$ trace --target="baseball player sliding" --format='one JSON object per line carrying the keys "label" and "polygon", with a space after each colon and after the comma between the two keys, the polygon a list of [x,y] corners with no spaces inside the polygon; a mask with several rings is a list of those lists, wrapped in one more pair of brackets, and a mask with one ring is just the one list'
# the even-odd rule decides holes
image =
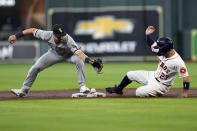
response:
{"label": "baseball player sliding", "polygon": [[168,92],[174,81],[178,73],[183,79],[183,90],[182,97],[188,97],[189,83],[189,77],[187,69],[184,62],[177,52],[174,49],[173,42],[170,38],[166,37],[159,38],[157,41],[152,40],[151,35],[155,30],[154,26],[149,26],[146,30],[145,32],[147,40],[147,43],[153,52],[157,53],[157,54],[159,58],[159,63],[158,67],[156,71],[129,71],[118,86],[117,86],[106,88],[107,93],[112,93],[123,94],[122,90],[129,84],[133,81],[135,81],[139,83],[145,85],[140,87],[136,90],[136,96],[139,97],[151,97],[160,96]]}
{"label": "baseball player sliding", "polygon": [[32,28],[26,29],[21,32],[20,32],[15,35],[11,35],[8,40],[11,44],[15,43],[17,39],[27,35],[32,35],[37,38],[48,42],[48,44],[51,48],[45,54],[40,57],[34,65],[30,69],[21,89],[12,89],[11,92],[17,96],[22,97],[27,95],[35,80],[39,72],[43,70],[48,67],[60,62],[67,62],[75,64],[78,78],[78,83],[80,87],[80,92],[85,93],[89,93],[90,91],[88,87],[86,86],[85,71],[84,62],[85,62],[92,65],[97,73],[99,73],[102,69],[103,65],[102,60],[98,59],[99,60],[93,60],[91,59],[81,51],[79,47],[75,42],[64,30],[64,29],[63,25],[59,24],[55,24],[52,28],[53,28],[53,31],[46,31],[34,28]]}

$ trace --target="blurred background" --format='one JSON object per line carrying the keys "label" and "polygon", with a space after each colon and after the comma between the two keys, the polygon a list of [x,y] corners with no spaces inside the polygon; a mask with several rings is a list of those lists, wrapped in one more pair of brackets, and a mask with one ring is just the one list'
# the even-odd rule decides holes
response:
{"label": "blurred background", "polygon": [[156,27],[156,31],[153,36],[154,39],[164,36],[172,37],[175,43],[175,48],[185,61],[197,61],[197,19],[196,14],[197,10],[196,6],[197,2],[196,0],[0,0],[0,63],[28,63],[37,60],[41,55],[47,51],[49,47],[46,42],[38,40],[31,36],[24,37],[18,41],[14,46],[9,46],[7,40],[10,35],[27,28],[33,27],[50,31],[53,24],[63,24],[67,33],[71,35],[84,52],[91,57],[102,57],[106,62],[115,61],[156,61],[156,56],[150,50],[146,44],[144,31],[148,25],[152,25]]}

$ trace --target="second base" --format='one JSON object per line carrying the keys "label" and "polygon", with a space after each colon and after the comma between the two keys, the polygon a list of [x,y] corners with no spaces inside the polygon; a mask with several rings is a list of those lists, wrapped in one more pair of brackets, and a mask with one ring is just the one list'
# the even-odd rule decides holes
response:
{"label": "second base", "polygon": [[98,92],[94,92],[96,93],[90,93],[86,94],[82,93],[76,93],[72,94],[73,99],[74,98],[78,98],[85,97],[89,98],[102,97],[106,97],[106,94],[104,93]]}

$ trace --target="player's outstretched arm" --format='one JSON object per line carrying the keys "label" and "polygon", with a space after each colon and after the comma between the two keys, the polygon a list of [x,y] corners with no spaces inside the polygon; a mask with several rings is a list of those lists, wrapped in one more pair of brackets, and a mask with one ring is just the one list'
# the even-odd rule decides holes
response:
{"label": "player's outstretched arm", "polygon": [[28,35],[32,35],[38,30],[35,28],[28,28],[30,29],[26,29],[22,31],[17,33],[17,34],[9,36],[8,41],[8,42],[12,44],[16,42],[16,40],[24,36]]}
{"label": "player's outstretched arm", "polygon": [[189,76],[185,77],[183,77],[183,91],[182,96],[183,98],[187,98],[188,97],[189,85]]}
{"label": "player's outstretched arm", "polygon": [[152,26],[148,26],[145,32],[146,36],[146,41],[149,47],[151,47],[154,42],[155,41],[151,38],[151,34],[155,31],[155,28]]}
{"label": "player's outstretched arm", "polygon": [[81,50],[77,50],[75,53],[76,55],[84,61],[85,61],[85,60],[88,56],[84,54]]}
{"label": "player's outstretched arm", "polygon": [[81,58],[84,62],[92,65],[97,74],[99,74],[101,71],[103,67],[103,61],[101,59],[93,60],[86,55],[80,50],[77,50],[75,53],[77,56]]}

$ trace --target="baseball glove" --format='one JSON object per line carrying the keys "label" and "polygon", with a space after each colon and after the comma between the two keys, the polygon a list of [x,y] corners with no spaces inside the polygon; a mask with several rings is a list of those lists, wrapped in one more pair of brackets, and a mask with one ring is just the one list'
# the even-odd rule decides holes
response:
{"label": "baseball glove", "polygon": [[98,75],[100,73],[103,67],[103,63],[102,59],[98,58],[99,59],[94,60],[92,64],[92,65],[94,68],[94,69]]}

